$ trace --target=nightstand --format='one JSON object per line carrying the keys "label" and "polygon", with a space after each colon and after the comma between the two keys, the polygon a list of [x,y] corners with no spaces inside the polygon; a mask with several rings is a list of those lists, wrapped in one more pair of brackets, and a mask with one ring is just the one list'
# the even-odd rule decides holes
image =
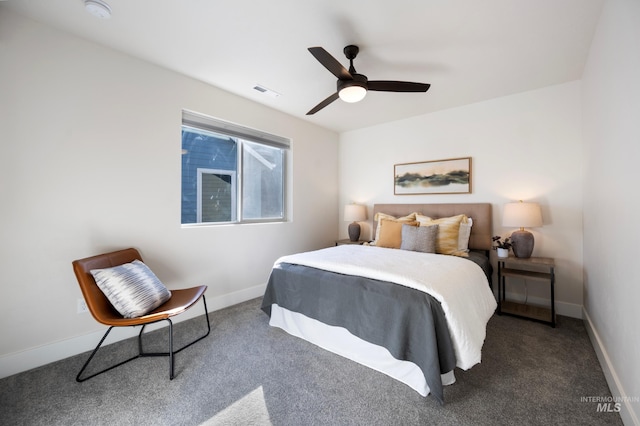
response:
{"label": "nightstand", "polygon": [[360,240],[356,241],[352,241],[349,239],[340,239],[342,240],[337,240],[335,243],[336,246],[343,245],[362,245],[365,241]]}
{"label": "nightstand", "polygon": [[[530,319],[550,325],[555,328],[556,322],[554,294],[555,275],[554,271],[555,265],[554,259],[541,257],[519,258],[510,256],[507,258],[498,258],[498,314],[505,314]],[[550,290],[550,308],[531,305],[505,300],[505,286],[507,277],[515,277],[527,280],[533,280],[548,283]]]}

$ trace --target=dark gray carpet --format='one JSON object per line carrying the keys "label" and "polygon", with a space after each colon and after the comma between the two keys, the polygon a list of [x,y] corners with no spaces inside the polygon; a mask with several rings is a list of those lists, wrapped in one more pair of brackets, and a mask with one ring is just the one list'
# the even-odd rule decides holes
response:
{"label": "dark gray carpet", "polygon": [[[75,382],[75,376],[88,355],[84,354],[0,380],[0,422],[4,425],[263,425],[493,425],[532,424],[583,425],[622,424],[618,413],[597,412],[597,403],[581,402],[581,397],[602,397],[611,395],[581,320],[559,317],[557,328],[506,316],[494,316],[489,323],[482,363],[467,371],[456,370],[457,383],[445,388],[446,405],[441,406],[431,397],[424,398],[408,387],[381,374],[318,348],[268,325],[268,317],[259,309],[260,299],[255,299],[211,314],[212,328],[210,337],[176,355],[176,379],[168,381],[168,358],[143,358],[80,384]],[[199,317],[176,325],[176,346],[203,331],[203,318]],[[135,351],[135,343],[130,340],[109,346],[98,362],[103,363]],[[150,347],[161,351],[166,334],[161,330],[149,335]]]}

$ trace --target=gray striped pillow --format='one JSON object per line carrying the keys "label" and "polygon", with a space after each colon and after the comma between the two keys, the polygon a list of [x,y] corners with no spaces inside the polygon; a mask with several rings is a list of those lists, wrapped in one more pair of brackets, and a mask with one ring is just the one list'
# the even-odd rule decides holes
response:
{"label": "gray striped pillow", "polygon": [[147,266],[139,260],[134,260],[133,262],[110,268],[96,269],[90,271],[99,287],[117,311],[125,318],[133,318],[145,315],[164,303],[171,297],[171,293]]}

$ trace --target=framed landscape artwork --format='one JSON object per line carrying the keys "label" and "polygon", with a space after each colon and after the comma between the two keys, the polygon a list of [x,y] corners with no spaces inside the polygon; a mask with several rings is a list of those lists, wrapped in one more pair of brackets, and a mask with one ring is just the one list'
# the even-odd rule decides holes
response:
{"label": "framed landscape artwork", "polygon": [[399,164],[394,165],[394,195],[433,194],[458,194],[471,193],[471,157],[460,158],[441,160]]}

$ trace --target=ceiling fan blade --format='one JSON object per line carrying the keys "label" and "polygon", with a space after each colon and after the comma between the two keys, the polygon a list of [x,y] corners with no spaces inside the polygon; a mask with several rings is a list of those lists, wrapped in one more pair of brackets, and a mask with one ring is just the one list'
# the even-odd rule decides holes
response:
{"label": "ceiling fan blade", "polygon": [[368,90],[377,91],[400,92],[425,92],[430,88],[430,84],[410,82],[398,81],[369,81],[367,87],[368,85]]}
{"label": "ceiling fan blade", "polygon": [[339,98],[339,94],[336,92],[328,97],[313,108],[305,115],[310,115],[314,114],[330,104]]}
{"label": "ceiling fan blade", "polygon": [[344,80],[348,80],[353,79],[352,75],[350,74],[348,70],[322,47],[310,47],[308,49],[313,56],[326,68],[339,79]]}

